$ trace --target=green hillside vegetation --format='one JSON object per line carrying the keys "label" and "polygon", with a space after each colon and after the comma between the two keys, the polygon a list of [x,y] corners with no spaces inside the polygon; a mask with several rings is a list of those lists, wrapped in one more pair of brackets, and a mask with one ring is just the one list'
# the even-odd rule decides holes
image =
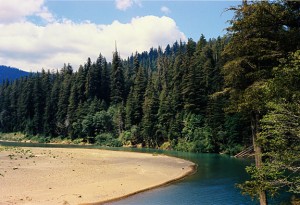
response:
{"label": "green hillside vegetation", "polygon": [[113,55],[111,64],[101,54],[93,62],[90,58],[74,72],[71,64],[65,64],[56,74],[45,71],[4,84],[0,88],[0,133],[21,132],[30,136],[36,136],[44,142],[57,138],[75,140],[82,139],[87,142],[110,146],[138,146],[169,149],[191,152],[234,154],[253,144],[255,155],[255,166],[246,168],[251,176],[250,180],[238,186],[245,192],[260,199],[260,204],[267,204],[266,194],[275,195],[279,190],[284,189],[296,194],[300,193],[299,161],[300,157],[300,135],[299,128],[300,111],[300,3],[295,1],[258,1],[251,2],[243,1],[243,5],[230,9],[236,11],[226,36],[207,40],[202,34],[197,42],[189,38],[187,42],[177,42],[164,48],[151,48],[149,52],[137,53],[123,60],[116,49]]}
{"label": "green hillside vegetation", "polygon": [[212,94],[223,89],[223,77],[221,69],[225,61],[221,54],[228,41],[227,37],[207,40],[202,35],[197,43],[190,38],[187,43],[177,42],[171,46],[167,46],[163,52],[161,48],[156,49],[152,48],[149,52],[137,53],[126,59],[122,60],[116,50],[110,64],[101,54],[94,62],[89,58],[75,73],[71,65],[67,64],[59,71],[55,73],[45,71],[4,84],[0,88],[0,132],[22,132],[30,136],[39,136],[45,142],[57,137],[75,140],[79,138],[89,142],[112,146],[128,145],[132,146],[141,145],[145,147],[159,148],[164,144],[165,148],[195,152],[231,152],[238,151],[243,146],[251,143],[248,119],[238,113],[225,113],[224,109],[228,103],[228,96],[211,97]]}

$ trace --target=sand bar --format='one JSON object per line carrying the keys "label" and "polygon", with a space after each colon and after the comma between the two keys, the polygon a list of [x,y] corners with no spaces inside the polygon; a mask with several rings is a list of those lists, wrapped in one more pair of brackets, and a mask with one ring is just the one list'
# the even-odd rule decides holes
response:
{"label": "sand bar", "polygon": [[60,204],[65,205],[97,203],[111,200],[129,195],[161,185],[181,178],[193,172],[194,167],[194,163],[181,159],[160,155],[90,149],[40,148],[12,148],[4,149],[0,147],[0,205],[17,204]]}

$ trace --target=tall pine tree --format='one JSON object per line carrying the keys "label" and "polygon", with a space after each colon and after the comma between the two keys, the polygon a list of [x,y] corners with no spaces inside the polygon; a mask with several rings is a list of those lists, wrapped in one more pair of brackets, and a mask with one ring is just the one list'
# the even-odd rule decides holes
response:
{"label": "tall pine tree", "polygon": [[118,53],[117,50],[116,50],[113,55],[111,72],[111,76],[110,80],[111,82],[110,92],[110,96],[111,104],[118,104],[124,102],[125,86],[123,69],[122,64],[122,62]]}

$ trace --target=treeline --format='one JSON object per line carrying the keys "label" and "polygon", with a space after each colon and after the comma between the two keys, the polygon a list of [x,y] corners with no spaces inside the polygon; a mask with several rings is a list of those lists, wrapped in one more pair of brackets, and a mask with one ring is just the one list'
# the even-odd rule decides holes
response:
{"label": "treeline", "polygon": [[91,142],[115,146],[140,144],[147,147],[162,147],[185,151],[204,152],[212,152],[229,151],[239,145],[250,143],[247,120],[242,114],[228,114],[223,112],[228,100],[225,96],[213,97],[212,94],[223,89],[223,77],[221,69],[225,61],[221,54],[228,40],[227,37],[207,40],[202,35],[197,43],[190,38],[187,43],[177,42],[163,50],[151,48],[149,52],[137,53],[122,61],[117,51],[113,54],[112,62],[108,63],[101,53],[94,63],[90,58],[75,73],[70,65],[65,65],[59,72],[53,73],[44,71],[12,82],[6,82],[0,88],[0,132],[13,132],[20,131],[30,135],[40,135],[41,139],[46,141],[54,137],[69,138],[73,139],[82,138]]}

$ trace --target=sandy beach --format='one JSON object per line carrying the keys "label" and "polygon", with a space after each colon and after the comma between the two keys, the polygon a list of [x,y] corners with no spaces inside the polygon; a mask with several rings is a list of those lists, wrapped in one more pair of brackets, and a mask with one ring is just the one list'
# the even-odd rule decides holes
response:
{"label": "sandy beach", "polygon": [[60,204],[64,205],[73,204],[89,204],[105,202],[146,190],[168,183],[181,178],[193,172],[194,167],[194,163],[181,159],[160,155],[102,150],[91,149],[39,148],[8,148],[0,147],[0,205],[17,204]]}

